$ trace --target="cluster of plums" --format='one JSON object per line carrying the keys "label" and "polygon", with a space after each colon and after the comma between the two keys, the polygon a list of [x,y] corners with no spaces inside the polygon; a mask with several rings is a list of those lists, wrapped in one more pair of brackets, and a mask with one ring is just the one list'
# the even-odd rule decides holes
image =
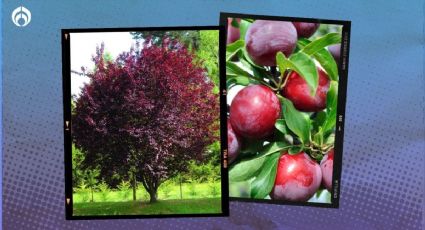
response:
{"label": "cluster of plums", "polygon": [[[307,38],[313,35],[319,27],[319,23],[293,22],[276,21],[262,20],[255,20],[249,28],[245,36],[246,48],[251,58],[257,65],[268,66],[274,66],[276,53],[280,51],[288,57],[295,50],[297,39],[300,38]],[[227,44],[234,42],[240,38],[240,30],[232,25],[232,20],[236,20],[237,24],[241,22],[241,19],[236,19],[228,18],[227,40]],[[339,63],[340,55],[340,44],[328,46],[329,53],[330,52],[337,63]]]}
{"label": "cluster of plums", "polygon": [[[229,161],[233,162],[237,157],[244,141],[257,140],[263,140],[274,133],[276,120],[281,116],[281,104],[275,92],[265,85],[249,85],[237,93],[230,106],[230,114],[227,125],[228,133],[228,145]],[[330,191],[332,187],[333,149],[325,154],[320,164],[310,158],[308,154],[301,152],[297,154],[289,154],[284,151],[279,159],[275,184],[270,194],[271,199],[294,201],[306,201],[313,196],[321,184]],[[246,33],[245,41],[247,53],[255,64],[263,66],[276,66],[276,54],[280,51],[288,57],[294,52],[297,41],[300,37],[308,38],[318,29],[319,24],[311,23],[257,20],[251,24]],[[329,77],[321,68],[317,68],[319,77],[319,83],[315,95],[311,96],[309,87],[303,78],[293,70],[287,77],[286,84],[278,93],[290,100],[299,111],[310,112],[317,112],[326,108],[326,95],[328,91],[330,82]],[[228,25],[227,43],[231,43],[239,39],[240,35],[239,29],[232,26],[229,18]],[[339,49],[335,49],[339,54]]]}

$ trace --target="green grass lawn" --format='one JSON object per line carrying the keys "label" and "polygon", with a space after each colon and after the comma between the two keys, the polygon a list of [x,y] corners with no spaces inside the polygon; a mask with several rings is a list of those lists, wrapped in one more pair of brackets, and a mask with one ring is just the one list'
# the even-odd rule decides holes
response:
{"label": "green grass lawn", "polygon": [[133,202],[132,189],[123,191],[117,190],[110,190],[106,192],[95,191],[93,194],[93,202],[91,202],[91,192],[87,191],[83,192],[77,192],[73,194],[73,200],[74,216],[97,215],[140,215],[163,214],[172,214],[221,213],[221,183],[217,182],[216,183],[186,184],[182,184],[182,193],[180,193],[180,188],[179,184],[170,184],[159,187],[157,196],[158,202],[151,204],[149,202],[150,197],[141,185],[137,190],[136,195],[137,200]]}
{"label": "green grass lawn", "polygon": [[[188,184],[184,183],[182,186],[182,198],[180,192],[180,186],[177,184],[172,184],[168,186],[160,186],[158,190],[158,200],[190,199],[208,198],[221,197],[221,185],[220,181],[215,183],[210,183]],[[104,194],[98,191],[94,192],[94,203],[99,202],[119,202],[132,201],[132,191],[131,189],[127,191],[120,191],[112,190]],[[74,203],[88,203],[91,199],[91,193],[89,192],[81,193],[83,192],[78,192],[73,194],[73,199]],[[149,195],[142,186],[137,189],[136,194],[137,200],[142,201],[149,201]]]}
{"label": "green grass lawn", "polygon": [[99,215],[141,215],[164,214],[193,214],[200,213],[204,214],[211,213],[221,213],[221,198],[205,198],[203,199],[194,199],[172,200],[159,200],[158,202],[151,204],[147,202],[135,201],[113,202],[99,202],[77,203],[73,203],[73,212],[74,216]]}

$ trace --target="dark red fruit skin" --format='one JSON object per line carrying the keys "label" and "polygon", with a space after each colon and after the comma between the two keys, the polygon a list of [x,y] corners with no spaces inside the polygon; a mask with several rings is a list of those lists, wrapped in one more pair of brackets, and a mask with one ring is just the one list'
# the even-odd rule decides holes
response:
{"label": "dark red fruit skin", "polygon": [[322,178],[321,170],[319,164],[314,161],[304,152],[297,153],[299,154],[292,155],[285,153],[279,159],[276,177],[274,186],[270,194],[270,196],[273,200],[294,201],[304,202],[313,196],[320,186]]}
{"label": "dark red fruit skin", "polygon": [[[228,18],[227,31],[227,39],[226,44],[229,44],[234,42],[239,39],[240,39],[240,29],[233,26],[232,27],[232,22],[233,18]],[[236,19],[237,22],[240,23],[241,19]]]}
{"label": "dark red fruit skin", "polygon": [[299,38],[303,37],[304,38],[308,38],[314,34],[317,30],[320,25],[319,23],[313,23],[297,22],[293,22],[293,23],[295,27]]}
{"label": "dark red fruit skin", "polygon": [[340,59],[340,53],[341,45],[339,44],[335,44],[337,45],[332,45],[328,47],[328,49],[331,54],[334,58],[337,64],[339,65]]}
{"label": "dark red fruit skin", "polygon": [[314,97],[311,96],[309,87],[303,78],[297,73],[295,71],[291,72],[289,76],[285,86],[282,91],[282,95],[291,101],[298,110],[306,112],[316,112],[322,110],[326,107],[326,96],[329,89],[330,80],[325,72],[318,67],[319,81],[318,87]]}
{"label": "dark red fruit skin", "polygon": [[237,157],[239,153],[241,146],[241,142],[240,140],[234,131],[231,125],[229,119],[227,122],[227,131],[228,155],[229,163],[232,163]]}
{"label": "dark red fruit skin", "polygon": [[286,57],[291,55],[295,48],[297,40],[297,33],[294,25],[290,22],[261,20],[257,20],[251,24],[247,31],[245,39],[246,45],[246,49],[253,62],[262,66],[276,66],[276,54],[279,50],[284,53]]}
{"label": "dark red fruit skin", "polygon": [[230,122],[233,129],[239,136],[251,139],[261,139],[273,133],[275,122],[280,117],[281,107],[279,100],[275,93],[269,88],[263,85],[250,85],[238,92],[234,98],[230,107]]}
{"label": "dark red fruit skin", "polygon": [[333,167],[334,153],[334,149],[331,149],[324,157],[321,162],[320,165],[322,173],[322,183],[325,188],[329,191],[333,190],[332,189],[332,183]]}

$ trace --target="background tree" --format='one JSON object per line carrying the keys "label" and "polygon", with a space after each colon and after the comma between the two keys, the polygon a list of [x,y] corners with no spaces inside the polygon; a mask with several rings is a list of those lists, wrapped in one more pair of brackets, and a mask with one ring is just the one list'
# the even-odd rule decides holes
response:
{"label": "background tree", "polygon": [[157,189],[162,182],[180,172],[186,171],[190,160],[201,160],[206,147],[218,139],[219,110],[218,98],[213,92],[213,84],[199,61],[194,59],[194,55],[178,42],[174,41],[162,41],[160,46],[156,45],[155,41],[146,39],[141,50],[137,47],[121,55],[114,61],[105,62],[103,54],[103,46],[97,49],[97,54],[94,58],[96,69],[87,75],[91,78],[90,84],[85,85],[80,96],[76,102],[75,113],[72,118],[72,134],[76,147],[85,153],[84,165],[93,166],[100,165],[101,175],[128,175],[131,169],[135,169],[136,179],[141,182],[150,196],[150,201],[155,202],[157,198]]}
{"label": "background tree", "polygon": [[217,93],[219,92],[219,64],[218,66],[219,60],[219,40],[218,31],[212,30],[205,30],[199,32],[199,48],[195,52],[197,60],[199,60],[207,71],[209,76],[215,85],[214,91]]}
{"label": "background tree", "polygon": [[98,183],[99,171],[98,169],[91,169],[86,171],[86,182],[88,187],[89,187],[91,194],[91,202],[95,201],[94,200],[94,190],[96,187]]}
{"label": "background tree", "polygon": [[82,168],[82,163],[84,160],[84,155],[79,149],[75,148],[75,146],[73,143],[72,148],[72,180],[73,188],[75,188],[81,184],[81,183],[85,178],[85,173],[83,169]]}
{"label": "background tree", "polygon": [[184,30],[180,31],[152,31],[134,32],[130,32],[134,39],[139,40],[149,39],[151,43],[158,46],[162,46],[163,42],[168,39],[178,41],[189,49],[197,50],[199,47],[200,31],[192,30]]}

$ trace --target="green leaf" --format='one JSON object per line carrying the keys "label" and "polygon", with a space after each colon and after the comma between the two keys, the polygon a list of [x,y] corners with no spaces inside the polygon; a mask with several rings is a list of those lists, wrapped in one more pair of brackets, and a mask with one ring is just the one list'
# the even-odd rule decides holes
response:
{"label": "green leaf", "polygon": [[237,18],[232,18],[231,25],[232,26],[236,28],[239,28],[239,24],[236,19]]}
{"label": "green leaf", "polygon": [[307,55],[301,52],[298,53],[294,54],[289,58],[290,62],[288,63],[292,64],[288,67],[297,72],[306,82],[310,89],[310,93],[314,98],[318,85],[319,78],[316,65],[312,59]]}
{"label": "green leaf", "polygon": [[334,145],[335,141],[335,135],[336,134],[332,133],[325,139],[325,144],[328,145]]}
{"label": "green leaf", "polygon": [[322,146],[323,142],[323,131],[321,127],[320,127],[318,132],[317,133],[313,135],[313,141],[320,146]]}
{"label": "green leaf", "polygon": [[244,70],[249,71],[251,71],[255,78],[260,79],[268,78],[270,74],[262,67],[259,67],[255,65],[253,65],[245,58],[241,58],[240,61],[242,65]]}
{"label": "green leaf", "polygon": [[276,55],[276,63],[279,68],[279,71],[283,74],[288,67],[288,63],[289,64],[287,59],[283,53],[279,51]]}
{"label": "green leaf", "polygon": [[243,40],[238,40],[232,43],[227,45],[226,50],[226,61],[228,61],[237,53],[243,48],[245,44]]}
{"label": "green leaf", "polygon": [[328,91],[326,101],[327,99],[327,110],[334,110],[336,109],[338,93],[338,82],[334,81],[332,81],[331,80],[329,89]]}
{"label": "green leaf", "polygon": [[284,119],[278,119],[275,124],[276,129],[280,131],[280,132],[284,134],[288,134],[286,123]]}
{"label": "green leaf", "polygon": [[250,84],[251,82],[251,81],[248,77],[242,76],[227,75],[227,79],[226,84],[227,84],[227,88],[230,88],[233,84],[246,86]]}
{"label": "green leaf", "polygon": [[297,135],[302,143],[309,143],[310,139],[310,127],[311,125],[308,117],[307,117],[302,113],[295,109],[295,108],[292,103],[292,102],[285,98],[280,96],[278,96],[281,101],[282,105],[283,114],[288,128]]}
{"label": "green leaf", "polygon": [[246,46],[244,46],[244,48],[242,50],[242,57],[248,62],[249,62],[250,65],[255,67],[259,69],[266,69],[262,66],[260,66],[254,63],[250,57],[246,49]]}
{"label": "green leaf", "polygon": [[303,146],[292,146],[292,147],[288,149],[288,154],[293,155],[300,153],[303,149]]}
{"label": "green leaf", "polygon": [[302,52],[308,55],[313,55],[317,52],[321,50],[330,45],[341,43],[341,34],[339,33],[329,33],[320,38],[313,41],[305,46],[300,52]]}
{"label": "green leaf", "polygon": [[252,181],[251,186],[251,198],[264,199],[271,191],[273,187],[275,180],[277,170],[278,160],[280,156],[280,152],[277,152],[272,155],[268,156],[265,161],[258,176]]}
{"label": "green leaf", "polygon": [[252,140],[247,142],[242,146],[241,153],[247,153],[251,155],[255,155],[260,151],[263,149],[263,145],[264,141],[262,140]]}
{"label": "green leaf", "polygon": [[321,111],[319,112],[318,112],[316,116],[313,120],[313,129],[318,131],[320,126],[322,126],[326,120],[327,115],[325,111]]}
{"label": "green leaf", "polygon": [[278,152],[282,152],[281,151],[289,148],[290,146],[288,143],[284,142],[273,142],[264,146],[262,151],[259,153],[258,157],[262,157],[267,156],[274,153]]}
{"label": "green leaf", "polygon": [[[250,152],[251,153],[259,153],[254,157],[259,158],[264,157],[269,155],[289,148],[291,146],[287,143],[282,141],[278,141],[276,142],[272,142],[265,145],[264,146],[262,145],[255,144],[255,142],[249,147],[245,147],[245,148],[244,152],[246,153]],[[247,151],[246,149],[250,147],[251,151]]]}
{"label": "green leaf", "polygon": [[327,100],[326,104],[327,108],[326,110],[327,116],[326,120],[322,127],[323,127],[323,133],[325,134],[329,131],[335,128],[336,120],[337,107],[338,87],[338,83],[335,81],[331,81],[326,100]]}
{"label": "green leaf", "polygon": [[317,203],[331,203],[331,194],[328,190],[324,189],[319,189],[308,201],[308,202]]}
{"label": "green leaf", "polygon": [[240,31],[240,37],[241,39],[245,39],[245,36],[247,31],[249,27],[252,23],[244,19],[242,19],[240,23],[240,27],[239,25]]}
{"label": "green leaf", "polygon": [[[315,53],[313,56],[320,64],[326,72],[330,78],[332,80],[338,81],[338,68],[334,58],[333,57],[327,49],[323,48]],[[301,38],[296,45],[302,49],[303,48],[308,44],[312,42],[307,39],[303,38]]]}
{"label": "green leaf", "polygon": [[226,62],[226,75],[244,76],[249,78],[253,78],[254,76],[249,73],[248,72],[244,70],[236,64],[232,62]]}
{"label": "green leaf", "polygon": [[338,80],[338,68],[334,58],[333,57],[328,50],[324,49],[320,50],[313,55],[315,58],[320,64],[326,72],[331,80],[339,81]]}
{"label": "green leaf", "polygon": [[[258,171],[262,166],[265,160],[271,155],[283,151],[291,146],[284,142],[273,142],[263,146],[259,144],[261,142],[256,142],[250,146],[245,148],[246,153],[254,154],[259,153],[255,156],[247,159],[244,159],[232,165],[229,172],[229,177],[231,181],[244,181],[256,176]],[[252,149],[249,152],[248,149]]]}
{"label": "green leaf", "polygon": [[232,166],[229,171],[229,180],[232,181],[244,181],[249,179],[257,175],[257,173],[262,166],[266,158],[262,157],[263,158],[256,158],[245,160],[243,160]]}

